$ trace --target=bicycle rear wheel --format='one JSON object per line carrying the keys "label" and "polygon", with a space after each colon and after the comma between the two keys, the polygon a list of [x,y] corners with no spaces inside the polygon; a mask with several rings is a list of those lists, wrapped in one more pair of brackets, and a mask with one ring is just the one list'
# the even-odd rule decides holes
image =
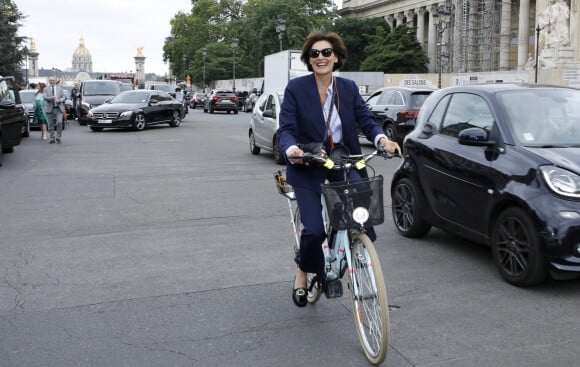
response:
{"label": "bicycle rear wheel", "polygon": [[[308,290],[307,299],[308,303],[314,304],[314,303],[318,302],[321,296],[321,291],[319,282],[312,284],[313,279],[316,275],[312,273],[307,273],[307,286],[312,286],[312,289]],[[302,223],[300,219],[300,211],[297,207],[294,214],[294,228],[296,228],[296,236],[300,236],[303,227]],[[293,244],[294,252],[297,259],[299,250],[296,241],[293,241],[294,245]]]}
{"label": "bicycle rear wheel", "polygon": [[373,244],[366,234],[359,234],[352,237],[351,259],[352,269],[349,278],[349,285],[351,296],[352,310],[356,329],[361,345],[368,360],[374,364],[379,364],[385,360],[389,343],[389,313],[386,287],[380,263]]}

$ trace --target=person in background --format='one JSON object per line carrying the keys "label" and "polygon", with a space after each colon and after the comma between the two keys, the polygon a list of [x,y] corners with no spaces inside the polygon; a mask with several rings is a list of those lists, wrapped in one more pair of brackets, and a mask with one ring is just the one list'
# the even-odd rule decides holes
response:
{"label": "person in background", "polygon": [[74,87],[71,91],[71,97],[73,104],[73,108],[72,106],[73,112],[73,118],[78,121],[77,105],[80,95],[79,83],[74,83]]}
{"label": "person in background", "polygon": [[181,103],[182,105],[182,115],[184,116],[188,111],[187,104],[185,100],[185,95],[183,91],[182,91],[180,87],[177,87],[175,90],[175,99]]}
{"label": "person in background", "polygon": [[47,140],[47,132],[48,118],[45,112],[45,105],[44,92],[46,85],[41,82],[35,94],[35,97],[33,103],[33,111],[34,109],[33,121],[35,125],[39,125],[41,130],[41,139]]}
{"label": "person in background", "polygon": [[50,143],[52,144],[56,142],[60,144],[61,140],[64,114],[66,97],[62,87],[56,85],[56,77],[49,77],[49,86],[44,91],[45,107],[45,111],[48,117],[48,127],[50,135]]}
{"label": "person in background", "polygon": [[[342,173],[319,167],[306,167],[302,158],[307,145],[323,145],[323,150],[315,153],[330,154],[335,146],[342,145],[352,154],[362,154],[358,134],[359,129],[376,147],[381,146],[391,153],[401,153],[399,145],[388,139],[361,97],[358,86],[351,80],[334,76],[332,72],[341,68],[347,58],[347,50],[341,37],[334,32],[327,33],[316,31],[308,36],[302,48],[301,59],[312,73],[290,80],[286,87],[280,113],[280,126],[277,132],[277,139],[280,148],[287,158],[287,180],[293,186],[303,225],[300,240],[300,250],[296,260],[297,268],[291,297],[297,307],[307,306],[307,273],[315,273],[325,288],[324,258],[321,246],[326,237],[326,233],[322,218],[321,185],[327,179],[332,182],[343,180]],[[350,179],[356,181],[361,180],[361,176],[366,176],[366,171],[351,170]],[[376,238],[374,231],[368,231],[372,241]]]}

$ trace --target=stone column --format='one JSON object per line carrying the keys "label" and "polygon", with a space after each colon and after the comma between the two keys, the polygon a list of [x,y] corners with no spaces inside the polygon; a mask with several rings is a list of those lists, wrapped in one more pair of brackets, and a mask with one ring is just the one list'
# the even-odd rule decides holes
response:
{"label": "stone column", "polygon": [[414,15],[415,13],[413,9],[404,12],[406,19],[406,23],[410,26],[415,26],[414,22],[413,24],[414,19]]}
{"label": "stone column", "polygon": [[525,65],[527,62],[529,55],[529,18],[528,20],[529,12],[530,0],[521,0],[520,3],[519,16],[518,35],[517,70],[524,70]]}
{"label": "stone column", "polygon": [[384,17],[384,18],[386,22],[387,22],[390,27],[391,31],[394,27],[394,16],[391,14],[388,15]]}
{"label": "stone column", "polygon": [[425,49],[425,15],[426,11],[425,8],[418,8],[420,9],[416,9],[417,17],[417,40],[423,49]]}
{"label": "stone column", "polygon": [[399,12],[395,14],[396,22],[396,26],[402,25],[404,22],[404,14],[403,12]]}
{"label": "stone column", "polygon": [[39,76],[38,67],[38,59],[39,53],[37,52],[29,52],[28,57],[29,61],[29,65],[28,67],[29,69],[28,74],[29,78],[33,77],[37,77]]}
{"label": "stone column", "polygon": [[512,4],[511,0],[503,0],[501,4],[501,13],[500,36],[500,44],[499,67],[500,71],[509,70],[509,57],[511,33],[511,8]]}
{"label": "stone column", "polygon": [[571,0],[570,9],[570,45],[574,50],[574,60],[576,64],[580,64],[580,4],[580,0]]}
{"label": "stone column", "polygon": [[428,46],[429,68],[429,72],[435,72],[437,64],[437,32],[435,19],[433,16],[437,9],[436,5],[432,5],[427,8],[429,12],[428,31]]}
{"label": "stone column", "polygon": [[146,57],[141,54],[141,52],[140,51],[138,55],[134,57],[135,63],[135,83],[138,84],[137,88],[139,88],[145,84],[145,70],[144,66]]}

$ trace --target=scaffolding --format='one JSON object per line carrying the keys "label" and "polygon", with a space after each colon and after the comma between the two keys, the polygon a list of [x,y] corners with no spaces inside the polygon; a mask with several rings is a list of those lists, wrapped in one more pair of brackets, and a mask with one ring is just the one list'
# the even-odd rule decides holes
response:
{"label": "scaffolding", "polygon": [[451,26],[448,33],[450,48],[450,66],[453,72],[483,72],[497,70],[499,66],[499,49],[501,34],[500,28],[501,22],[501,0],[453,0]]}

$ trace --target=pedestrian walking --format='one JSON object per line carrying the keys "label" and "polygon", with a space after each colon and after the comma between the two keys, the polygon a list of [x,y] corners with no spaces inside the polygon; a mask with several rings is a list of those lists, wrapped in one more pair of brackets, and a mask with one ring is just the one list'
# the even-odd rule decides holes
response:
{"label": "pedestrian walking", "polygon": [[74,83],[74,87],[71,91],[71,97],[73,104],[73,117],[76,121],[78,118],[77,105],[80,95],[79,83]]}
{"label": "pedestrian walking", "polygon": [[41,140],[47,140],[47,132],[48,118],[45,112],[45,104],[44,93],[46,85],[41,82],[35,94],[35,97],[33,103],[33,112],[34,110],[33,119],[33,124],[40,126],[41,132]]}
{"label": "pedestrian walking", "polygon": [[65,108],[64,104],[66,99],[66,95],[61,87],[56,85],[56,77],[49,77],[49,86],[44,90],[45,107],[45,111],[48,117],[48,127],[50,135],[50,139],[49,143],[61,143],[63,123],[63,119]]}

